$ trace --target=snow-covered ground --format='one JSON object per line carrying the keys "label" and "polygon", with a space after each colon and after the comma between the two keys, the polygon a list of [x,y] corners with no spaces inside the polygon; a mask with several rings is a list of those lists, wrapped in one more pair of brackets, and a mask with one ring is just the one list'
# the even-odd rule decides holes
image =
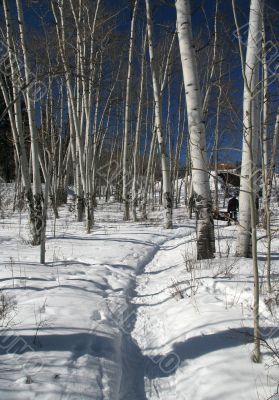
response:
{"label": "snow-covered ground", "polygon": [[[273,359],[268,348],[263,348],[263,362],[257,365],[251,361],[252,339],[252,325],[253,281],[251,260],[233,258],[236,228],[219,221],[216,232],[220,239],[216,259],[199,262],[194,262],[195,236],[195,223],[186,218],[182,207],[175,211],[175,225],[173,231],[161,228],[159,211],[154,212],[150,223],[122,223],[119,205],[114,203],[97,207],[94,231],[87,236],[82,223],[74,222],[74,215],[66,207],[60,210],[61,217],[54,228],[52,218],[48,223],[48,235],[45,266],[39,263],[39,248],[28,245],[25,213],[20,226],[18,214],[3,213],[0,223],[0,287],[5,297],[1,298],[0,307],[6,306],[7,314],[3,321],[0,345],[0,399],[99,400],[144,400],[267,399],[276,392],[279,380],[278,366],[272,367]],[[262,335],[271,339],[268,343],[274,348],[279,335],[276,306],[261,298],[261,317]],[[274,279],[278,268],[279,241],[274,238],[272,251]],[[259,264],[263,271],[265,244],[262,239],[259,243]]]}

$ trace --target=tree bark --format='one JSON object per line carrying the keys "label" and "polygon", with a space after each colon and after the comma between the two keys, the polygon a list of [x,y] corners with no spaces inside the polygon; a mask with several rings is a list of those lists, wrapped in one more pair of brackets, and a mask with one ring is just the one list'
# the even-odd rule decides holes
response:
{"label": "tree bark", "polygon": [[187,108],[189,136],[190,149],[192,169],[192,180],[197,218],[197,259],[214,258],[215,246],[214,229],[212,213],[212,203],[209,182],[209,178],[207,162],[205,135],[205,125],[203,119],[203,114],[197,67],[197,63],[195,49],[193,42],[191,20],[190,4],[189,0],[176,0],[177,24],[177,28],[180,52],[183,74]]}
{"label": "tree bark", "polygon": [[134,47],[135,39],[135,24],[138,1],[139,0],[135,0],[133,9],[133,13],[131,23],[131,27],[129,47],[128,68],[126,87],[125,115],[124,126],[124,131],[123,154],[123,189],[122,196],[124,204],[124,211],[123,220],[125,221],[129,220],[129,191],[128,184],[129,186],[128,161],[128,150],[129,132],[130,124],[131,102],[132,64],[133,51]]}
{"label": "tree bark", "polygon": [[[261,45],[261,39],[259,39],[259,33],[261,36],[262,18],[262,0],[251,0],[250,10],[248,40],[246,55],[246,59],[245,63],[242,53],[242,49],[240,49],[242,61],[242,72],[244,80],[243,115],[243,133],[242,156],[240,185],[239,208],[239,228],[237,242],[237,255],[244,257],[252,257],[251,238],[251,206],[250,197],[253,196],[255,202],[256,193],[254,193],[255,185],[255,178],[257,166],[257,159],[254,154],[257,152],[259,137],[259,113],[257,101],[259,76],[259,64]],[[253,176],[253,189],[250,183]]]}
{"label": "tree bark", "polygon": [[251,0],[250,6],[249,27],[246,57],[246,62],[244,62],[235,7],[235,0],[232,0],[233,10],[238,36],[244,86],[243,113],[243,141],[239,208],[240,213],[239,220],[239,227],[237,247],[237,255],[244,257],[253,257],[254,293],[253,316],[254,322],[254,343],[253,362],[260,362],[260,340],[259,317],[259,280],[257,250],[256,212],[255,195],[255,177],[257,170],[257,158],[255,154],[257,151],[259,136],[259,111],[257,107],[257,101],[259,77],[259,67],[260,53],[262,42],[261,28],[262,28],[263,0]]}
{"label": "tree bark", "polygon": [[150,63],[152,78],[153,89],[153,93],[155,105],[155,128],[157,135],[161,158],[161,162],[163,185],[163,194],[164,216],[164,227],[168,229],[172,228],[172,207],[171,184],[170,175],[169,162],[163,135],[162,126],[161,103],[161,92],[159,86],[158,77],[155,68],[152,25],[151,14],[149,0],[146,0],[147,32],[148,30],[148,40]]}
{"label": "tree bark", "polygon": [[138,180],[139,176],[138,171],[139,154],[140,136],[141,127],[142,109],[143,98],[144,80],[144,70],[145,56],[147,36],[147,31],[144,38],[142,53],[141,66],[140,90],[139,95],[139,99],[137,115],[137,121],[135,135],[134,151],[133,162],[133,171],[132,194],[132,209],[133,221],[137,221],[137,216],[136,209],[138,202]]}

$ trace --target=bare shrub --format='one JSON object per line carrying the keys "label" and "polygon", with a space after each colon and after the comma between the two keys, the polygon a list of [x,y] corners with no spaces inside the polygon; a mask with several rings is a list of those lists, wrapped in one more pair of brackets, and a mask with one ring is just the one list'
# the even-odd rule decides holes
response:
{"label": "bare shrub", "polygon": [[213,278],[222,277],[231,279],[234,275],[236,271],[238,260],[239,259],[235,258],[230,260],[219,259],[218,262],[215,263],[214,268]]}
{"label": "bare shrub", "polygon": [[16,306],[15,302],[7,295],[0,291],[0,327],[2,328],[6,328],[11,326],[14,319],[15,318]]}
{"label": "bare shrub", "polygon": [[185,250],[184,254],[182,254],[183,261],[187,274],[187,278],[186,282],[188,285],[187,290],[190,290],[190,295],[187,294],[188,298],[194,296],[197,292],[201,284],[201,281],[199,275],[201,270],[202,264],[202,260],[196,260],[188,253],[186,249]]}
{"label": "bare shrub", "polygon": [[180,283],[173,279],[172,282],[171,293],[172,297],[178,300],[180,300],[184,298],[184,291],[180,284]]}

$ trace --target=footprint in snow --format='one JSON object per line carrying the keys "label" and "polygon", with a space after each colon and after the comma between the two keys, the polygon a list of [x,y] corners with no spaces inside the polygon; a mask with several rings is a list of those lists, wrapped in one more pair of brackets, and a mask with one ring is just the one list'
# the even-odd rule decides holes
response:
{"label": "footprint in snow", "polygon": [[104,317],[103,313],[98,310],[94,310],[91,316],[91,320],[95,321],[99,321],[104,319]]}

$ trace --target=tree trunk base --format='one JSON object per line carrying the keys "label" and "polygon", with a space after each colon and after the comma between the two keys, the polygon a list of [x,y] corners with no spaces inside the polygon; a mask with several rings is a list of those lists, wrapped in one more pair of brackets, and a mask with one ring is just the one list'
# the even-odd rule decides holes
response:
{"label": "tree trunk base", "polygon": [[129,202],[128,200],[124,200],[124,210],[123,221],[129,221],[130,217],[129,212]]}
{"label": "tree trunk base", "polygon": [[197,227],[197,259],[199,260],[206,259],[210,259],[214,258],[215,249],[214,230],[214,225],[212,221],[210,220],[198,220]]}
{"label": "tree trunk base", "polygon": [[43,197],[42,193],[37,194],[32,197],[32,193],[31,188],[27,196],[28,200],[29,209],[30,215],[30,226],[32,238],[31,242],[33,246],[37,246],[41,244],[41,237],[43,225],[43,210],[42,206],[43,202]]}
{"label": "tree trunk base", "polygon": [[84,197],[78,196],[77,197],[76,201],[77,211],[77,222],[81,222],[83,221],[84,213]]}

